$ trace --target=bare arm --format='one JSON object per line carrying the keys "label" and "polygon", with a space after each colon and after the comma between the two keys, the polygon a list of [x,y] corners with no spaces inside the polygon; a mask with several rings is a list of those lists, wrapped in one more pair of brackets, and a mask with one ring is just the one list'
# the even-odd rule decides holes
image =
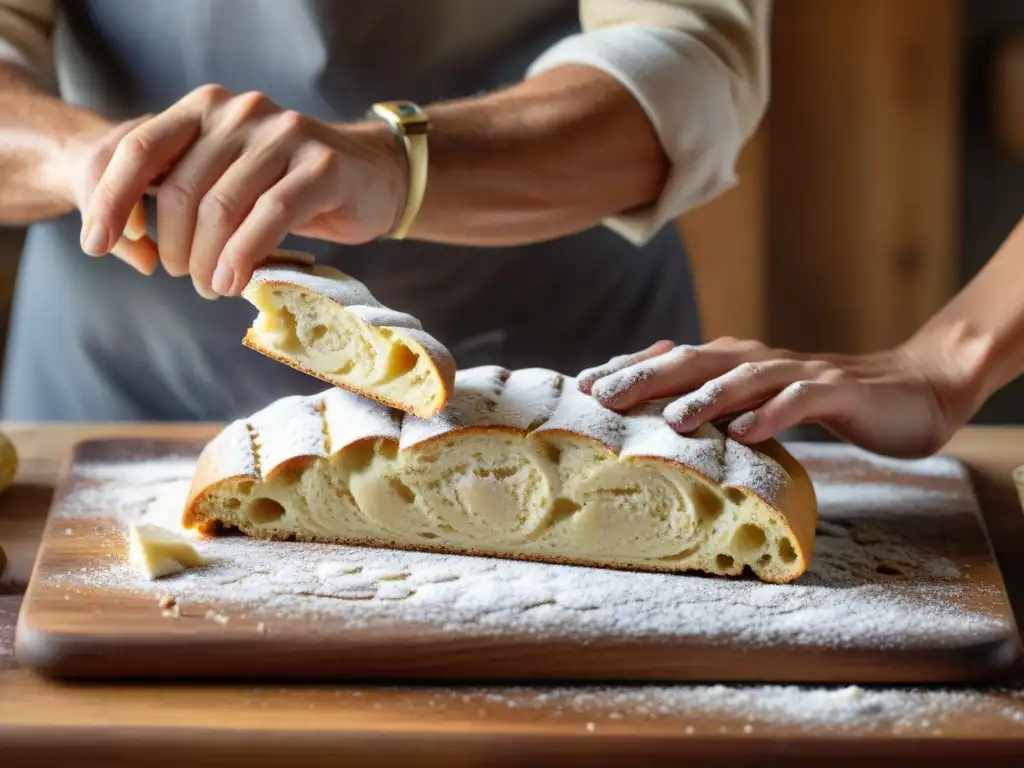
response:
{"label": "bare arm", "polygon": [[736,417],[728,427],[732,438],[754,444],[790,427],[807,422],[821,423],[839,437],[876,452],[905,457],[925,456],[942,448],[958,429],[965,425],[990,396],[1024,371],[1024,218],[977,276],[907,341],[894,349],[859,355],[807,354],[768,348],[757,342],[722,338],[698,347],[676,347],[668,340],[631,355],[618,358],[580,375],[580,387],[611,408],[626,409],[646,400],[680,396],[663,410],[667,422],[684,434],[707,422]]}
{"label": "bare arm", "polygon": [[952,372],[958,395],[963,401],[962,408],[970,417],[994,393],[1024,372],[1024,219],[1022,219],[990,260],[966,286],[915,335],[910,344],[933,350]]}
{"label": "bare arm", "polygon": [[663,189],[669,164],[658,138],[642,108],[619,82],[597,69],[570,65],[546,72],[509,89],[477,98],[428,107],[434,126],[430,138],[431,162],[428,191],[411,235],[419,239],[477,245],[516,244],[552,238],[594,226],[613,213],[652,203]]}
{"label": "bare arm", "polygon": [[29,75],[18,66],[0,62],[0,223],[28,223],[67,213],[75,207],[74,195],[68,184],[69,175],[64,164],[68,145],[76,136],[104,131],[109,124],[94,113],[71,106],[48,94],[38,87]]}
{"label": "bare arm", "polygon": [[[766,95],[767,0],[580,0],[584,34],[566,39],[542,56],[524,82],[497,93],[427,107],[434,124],[427,194],[412,235],[440,242],[494,245],[525,243],[571,233],[605,222],[639,244],[682,210],[703,202],[732,184],[732,161],[762,112]],[[280,108],[258,94],[233,95],[215,87],[201,88],[153,118],[110,127],[98,116],[60,104],[11,70],[5,86],[15,97],[0,115],[0,130],[12,151],[0,158],[12,170],[0,195],[0,216],[5,220],[35,220],[70,210],[72,200],[83,212],[82,249],[93,255],[134,249],[120,233],[142,237],[140,198],[155,181],[163,179],[156,203],[160,258],[171,274],[190,274],[201,294],[234,295],[246,284],[253,265],[289,232],[347,243],[362,242],[387,233],[404,198],[404,156],[382,125],[326,125]],[[44,26],[52,21],[52,0],[0,0],[16,26],[31,17]],[[140,258],[127,259],[148,273],[156,264],[148,246]]]}
{"label": "bare arm", "polygon": [[606,222],[637,244],[684,211],[708,201],[732,185],[735,157],[760,121],[768,99],[768,31],[771,0],[579,0],[583,34],[562,41],[534,64],[535,76],[504,92],[427,109],[438,128],[431,137],[432,166],[427,196],[413,235],[421,238],[490,245],[551,238]]}

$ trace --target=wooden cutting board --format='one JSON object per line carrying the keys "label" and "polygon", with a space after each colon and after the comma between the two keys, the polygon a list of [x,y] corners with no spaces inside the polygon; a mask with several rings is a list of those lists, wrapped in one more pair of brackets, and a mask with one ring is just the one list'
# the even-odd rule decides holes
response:
{"label": "wooden cutting board", "polygon": [[[790,444],[813,476],[821,507],[816,552],[811,569],[796,584],[782,585],[691,575],[661,575],[372,549],[255,541],[234,535],[198,543],[211,565],[152,583],[136,575],[125,562],[126,521],[142,519],[172,526],[179,515],[201,444],[139,440],[104,440],[79,444],[58,488],[17,629],[18,661],[56,678],[349,678],[414,681],[746,681],[808,683],[896,683],[968,681],[999,675],[1014,662],[1018,645],[1010,607],[982,524],[966,468],[949,457],[907,463],[880,459],[843,445]],[[172,595],[178,606],[167,613],[157,602]]]}

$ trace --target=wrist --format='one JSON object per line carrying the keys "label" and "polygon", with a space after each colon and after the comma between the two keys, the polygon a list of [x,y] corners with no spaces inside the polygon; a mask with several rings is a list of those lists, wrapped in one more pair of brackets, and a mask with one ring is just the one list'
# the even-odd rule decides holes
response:
{"label": "wrist", "polygon": [[75,109],[67,115],[67,120],[43,152],[41,173],[42,179],[53,195],[71,207],[79,208],[82,183],[94,169],[90,168],[97,142],[115,127],[114,123],[94,113],[84,110]]}
{"label": "wrist", "polygon": [[997,334],[962,318],[946,319],[940,315],[921,329],[903,345],[903,350],[913,358],[926,373],[933,388],[949,414],[962,423],[966,423],[991,395],[1007,382],[1002,379],[1001,369],[1004,357],[1001,351],[1000,339]]}
{"label": "wrist", "polygon": [[353,204],[359,209],[353,212],[366,228],[369,240],[384,237],[394,229],[402,215],[409,183],[409,173],[405,152],[400,141],[386,124],[369,121],[359,123],[336,125],[334,147],[348,163],[355,163],[360,167],[363,183]]}

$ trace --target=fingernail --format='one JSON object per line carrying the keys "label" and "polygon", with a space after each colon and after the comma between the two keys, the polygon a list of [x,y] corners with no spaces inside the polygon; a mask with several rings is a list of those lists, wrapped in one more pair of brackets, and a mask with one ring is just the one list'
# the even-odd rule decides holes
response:
{"label": "fingernail", "polygon": [[730,423],[728,427],[728,431],[738,436],[743,436],[749,432],[756,422],[756,415],[752,410],[742,414]]}
{"label": "fingernail", "polygon": [[147,233],[145,227],[137,227],[130,219],[126,226],[123,234],[127,239],[136,242],[143,238]]}
{"label": "fingernail", "polygon": [[613,400],[629,388],[631,381],[626,377],[616,375],[612,375],[600,379],[591,386],[591,395],[600,401],[608,402]]}
{"label": "fingernail", "polygon": [[685,397],[670,404],[663,410],[663,416],[671,425],[685,431],[706,408],[709,403],[697,397]]}
{"label": "fingernail", "polygon": [[716,403],[723,390],[722,385],[715,383],[706,383],[705,385],[691,393],[680,398],[666,407],[663,413],[666,420],[680,428],[699,422],[701,415]]}
{"label": "fingernail", "polygon": [[234,273],[230,266],[224,262],[220,262],[217,267],[214,274],[212,284],[214,290],[219,294],[223,296],[230,295],[235,279]]}
{"label": "fingernail", "polygon": [[210,291],[196,282],[192,282],[197,293],[203,298],[209,300],[215,300],[221,297],[217,293]]}
{"label": "fingernail", "polygon": [[88,254],[95,256],[101,256],[108,252],[109,248],[109,234],[106,227],[99,223],[93,223],[87,219],[85,226],[81,245],[84,251]]}

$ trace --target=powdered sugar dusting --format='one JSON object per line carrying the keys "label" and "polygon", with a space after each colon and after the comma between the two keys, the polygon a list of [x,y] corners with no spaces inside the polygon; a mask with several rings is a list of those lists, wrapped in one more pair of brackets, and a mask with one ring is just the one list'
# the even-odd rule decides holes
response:
{"label": "powdered sugar dusting", "polygon": [[[318,266],[309,267],[289,264],[271,264],[259,268],[254,272],[251,283],[270,282],[289,283],[303,288],[313,293],[325,296],[346,307],[365,307],[397,315],[402,314],[390,311],[378,302],[363,283],[333,268]],[[391,321],[381,324],[392,325]]]}
{"label": "powdered sugar dusting", "polygon": [[724,390],[723,386],[718,382],[713,381],[706,384],[699,389],[678,399],[666,407],[664,411],[664,417],[672,424],[681,424],[702,413],[715,404]]}
{"label": "powdered sugar dusting", "polygon": [[764,457],[753,449],[731,439],[725,439],[725,475],[722,482],[725,486],[750,490],[767,503],[779,509],[782,505],[782,496],[788,486],[788,478],[786,472],[774,461]]}
{"label": "powdered sugar dusting", "polygon": [[592,385],[592,394],[604,403],[613,404],[615,400],[640,384],[653,378],[667,369],[677,366],[693,354],[693,348],[688,346],[677,346],[666,353],[642,360],[605,376]]}
{"label": "powdered sugar dusting", "polygon": [[643,405],[631,412],[629,419],[625,421],[627,432],[625,443],[619,455],[623,457],[640,456],[665,458],[693,469],[712,481],[722,483],[725,475],[726,448],[724,436],[711,425],[704,425],[693,433],[684,437],[673,430],[661,415],[662,403],[655,402]]}
{"label": "powdered sugar dusting", "polygon": [[602,444],[615,453],[620,453],[626,438],[626,421],[622,415],[605,408],[594,398],[581,393],[574,380],[567,380],[562,389],[562,394],[550,418],[542,425],[535,430],[538,435],[547,432],[567,432],[587,437]]}
{"label": "powdered sugar dusting", "polygon": [[[969,501],[961,494],[930,491],[926,478],[910,473],[893,483],[849,483],[822,475],[816,477],[822,520],[815,559],[807,573],[792,585],[776,585],[744,580],[627,572],[492,559],[226,537],[198,542],[199,550],[212,564],[153,584],[136,575],[120,557],[50,577],[52,585],[70,589],[84,586],[155,597],[173,593],[185,612],[189,603],[213,603],[222,614],[240,610],[263,621],[314,617],[337,627],[369,626],[381,622],[407,623],[465,635],[521,633],[558,638],[663,637],[707,643],[786,644],[809,647],[874,648],[955,645],[1003,636],[1011,630],[1000,616],[966,606],[962,598],[971,574],[962,572],[950,554],[921,546],[913,520],[966,520],[967,534],[980,535]],[[195,461],[173,458],[165,462],[78,465],[76,474],[82,481],[54,510],[60,530],[76,519],[92,519],[116,529],[139,519],[177,529]],[[112,532],[111,545],[124,538]]]}
{"label": "powdered sugar dusting", "polygon": [[[324,456],[328,450],[337,452],[356,440],[372,437],[398,438],[401,451],[463,429],[500,428],[526,434],[567,433],[591,439],[623,458],[642,457],[674,461],[715,482],[744,488],[771,505],[779,506],[780,495],[790,482],[781,467],[771,459],[726,437],[718,428],[707,423],[688,436],[675,432],[661,415],[667,399],[645,403],[624,414],[605,408],[597,399],[581,392],[576,381],[549,370],[537,368],[511,371],[494,365],[460,370],[447,405],[429,420],[361,400],[333,389],[313,396],[283,398],[253,415],[248,421],[254,454],[248,462],[265,475],[290,459],[302,456]],[[215,453],[226,443],[231,457],[244,453],[246,440],[234,424],[228,430],[232,436],[220,435]],[[243,461],[234,459],[226,465],[234,474]]]}
{"label": "powdered sugar dusting", "polygon": [[338,388],[332,388],[322,394],[323,418],[325,422],[330,450],[336,452],[358,441],[371,438],[386,438],[398,442],[400,435],[400,427],[399,412],[372,400]]}
{"label": "powdered sugar dusting", "polygon": [[370,325],[398,328],[422,330],[422,326],[418,320],[409,314],[395,311],[383,307],[363,305],[359,306],[348,306],[349,311],[357,318]]}
{"label": "powdered sugar dusting", "polygon": [[305,266],[294,262],[263,265],[254,272],[250,285],[254,286],[260,283],[279,283],[290,284],[338,303],[358,319],[371,326],[394,330],[396,335],[422,348],[431,360],[444,382],[450,382],[455,376],[455,361],[448,349],[439,341],[424,330],[420,321],[412,315],[386,307],[374,298],[368,287],[358,280],[331,267],[320,265]]}
{"label": "powdered sugar dusting", "polygon": [[[684,719],[693,723],[677,731],[688,735],[714,733],[757,734],[762,727],[788,725],[808,732],[824,726],[834,730],[899,734],[916,732],[934,736],[962,729],[964,718],[976,717],[985,723],[1015,726],[1024,734],[1024,690],[1017,688],[993,688],[979,691],[926,688],[864,688],[854,685],[838,687],[811,687],[780,685],[692,685],[646,686],[588,686],[544,688],[522,687],[485,687],[433,690],[428,706],[432,711],[460,710],[470,706],[500,718],[502,710],[544,712],[553,717],[586,721],[587,730],[601,732],[626,720],[630,722]],[[397,689],[390,709],[402,702],[411,707],[417,700],[411,690]]]}
{"label": "powdered sugar dusting", "polygon": [[966,479],[968,474],[964,465],[949,456],[935,455],[921,459],[909,460],[899,459],[878,455],[844,443],[830,443],[809,442],[792,444],[790,453],[799,460],[816,459],[827,461],[846,477],[862,477],[866,475],[877,475],[880,471],[893,476],[906,475],[921,478]]}
{"label": "powdered sugar dusting", "polygon": [[585,392],[598,380],[620,371],[651,356],[648,350],[643,350],[638,352],[616,356],[612,358],[607,362],[598,366],[585,369],[578,374],[577,380],[581,390]]}
{"label": "powdered sugar dusting", "polygon": [[446,407],[432,419],[426,421],[410,415],[404,419],[401,448],[407,448],[432,438],[467,427],[502,427],[525,432],[548,419],[562,398],[564,377],[553,371],[542,369],[524,369],[514,372],[495,366],[484,366],[459,371],[456,375],[456,387]]}
{"label": "powdered sugar dusting", "polygon": [[264,479],[278,467],[294,458],[308,456],[323,457],[327,455],[321,410],[323,399],[322,395],[311,397],[291,396],[280,399],[253,415],[248,422],[253,433],[257,448],[258,465]]}

